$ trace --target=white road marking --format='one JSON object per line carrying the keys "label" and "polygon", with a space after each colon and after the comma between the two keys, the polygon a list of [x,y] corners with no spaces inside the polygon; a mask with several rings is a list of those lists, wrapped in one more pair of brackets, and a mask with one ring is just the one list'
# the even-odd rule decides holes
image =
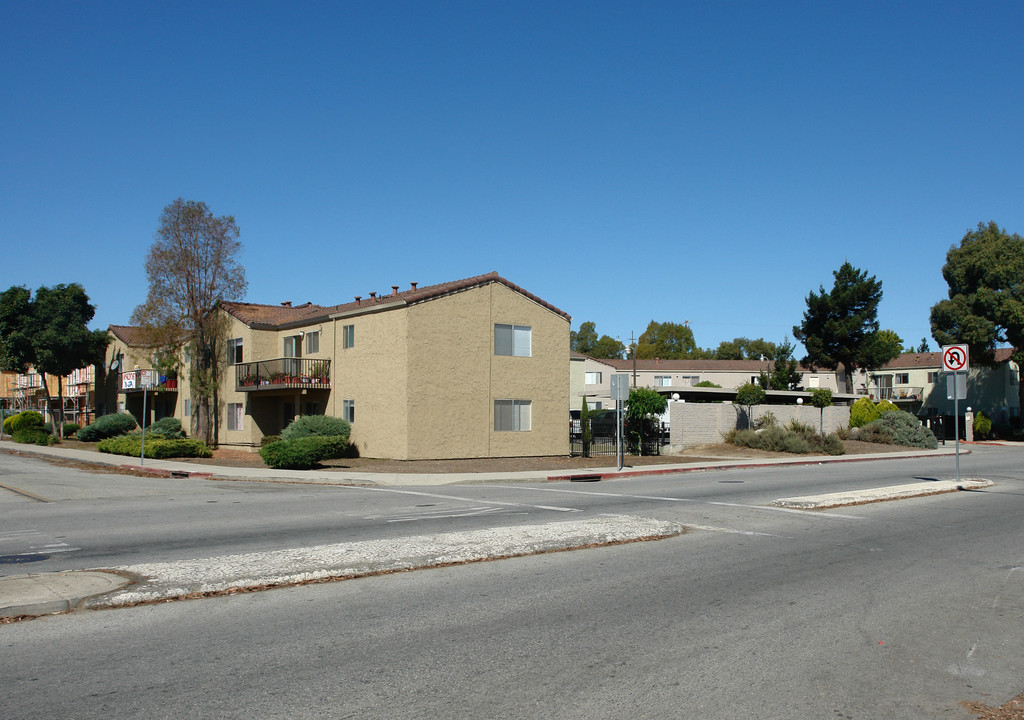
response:
{"label": "white road marking", "polygon": [[788,508],[775,507],[767,505],[755,505],[670,497],[641,495],[603,491],[592,491],[545,487],[529,487],[517,485],[495,486],[496,487],[532,491],[541,491],[557,493],[609,497],[616,498],[649,500],[682,503],[693,503],[752,509],[760,511],[787,512],[809,517],[840,519],[865,520],[865,517],[836,513],[813,513],[809,514],[805,511]]}
{"label": "white road marking", "polygon": [[403,494],[431,498],[457,501],[462,503],[471,502],[506,507],[529,508],[561,512],[582,512],[577,508],[528,504],[524,503],[508,502],[468,498],[421,491],[405,490],[393,488],[354,486],[342,486],[357,490]]}

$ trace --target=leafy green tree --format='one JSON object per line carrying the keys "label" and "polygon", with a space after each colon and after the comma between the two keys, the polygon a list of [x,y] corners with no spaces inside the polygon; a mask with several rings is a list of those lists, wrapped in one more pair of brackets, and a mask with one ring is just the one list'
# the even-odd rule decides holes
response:
{"label": "leafy green tree", "polygon": [[761,387],[776,390],[795,390],[800,384],[802,376],[798,368],[798,363],[793,359],[794,345],[786,340],[777,345],[771,344],[774,349],[772,355],[768,356],[770,360],[770,372],[760,371],[759,376],[759,383]]}
{"label": "leafy green tree", "polygon": [[792,329],[797,340],[803,343],[807,353],[802,362],[806,365],[816,365],[835,370],[842,364],[845,371],[845,391],[851,395],[853,391],[853,374],[858,369],[873,370],[899,355],[885,337],[878,337],[877,309],[882,296],[882,283],[846,262],[834,273],[834,283],[830,292],[820,286],[819,293],[811,291],[806,298],[807,307],[801,324]]}
{"label": "leafy green tree", "polygon": [[588,321],[581,323],[579,331],[570,331],[570,346],[573,351],[598,359],[622,359],[626,347],[619,341],[606,335],[597,336],[595,323]]}
{"label": "leafy green tree", "polygon": [[752,407],[761,403],[765,400],[766,394],[765,390],[760,385],[753,383],[745,383],[737,388],[736,397],[736,402],[741,405],[746,407],[747,424],[749,429],[752,424]]}
{"label": "leafy green tree", "polygon": [[753,360],[762,358],[774,358],[778,352],[779,346],[762,338],[752,339],[741,337],[728,341],[723,341],[714,352],[713,357],[720,360]]}
{"label": "leafy green tree", "polygon": [[652,438],[657,431],[657,422],[655,418],[663,413],[667,406],[667,399],[652,388],[638,387],[630,390],[625,413],[627,434],[635,443],[638,454],[643,455],[645,446],[650,446]]}
{"label": "leafy green tree", "polygon": [[598,339],[595,322],[586,321],[580,324],[579,331],[570,331],[570,346],[573,351],[586,355],[590,355],[592,350]]}
{"label": "leafy green tree", "polygon": [[658,322],[652,320],[645,331],[640,335],[636,348],[636,357],[642,359],[683,359],[692,357],[698,349],[692,331],[686,323]]}
{"label": "leafy green tree", "polygon": [[[981,365],[995,365],[994,351],[999,345],[1008,344],[1015,348],[1012,358],[1020,370],[1020,380],[1024,383],[1024,238],[1015,233],[1011,235],[992,221],[964,234],[959,246],[954,246],[948,251],[942,273],[948,285],[948,298],[937,303],[931,308],[930,319],[933,338],[941,345],[965,343],[969,345],[971,361]],[[1024,385],[1018,383],[1019,393],[1024,401]]]}
{"label": "leafy green tree", "polygon": [[833,405],[833,399],[831,390],[827,388],[816,388],[811,391],[811,404],[815,407],[819,409],[819,434],[824,435],[823,428],[823,410]]}
{"label": "leafy green tree", "polygon": [[625,345],[621,342],[607,335],[602,335],[591,350],[590,356],[597,359],[619,359],[623,358],[625,351]]}
{"label": "leafy green tree", "polygon": [[47,378],[48,374],[57,378],[58,415],[51,416],[54,426],[54,433],[58,438],[63,437],[63,377],[77,369],[100,363],[107,343],[107,333],[100,330],[89,330],[87,326],[94,316],[95,310],[81,285],[74,283],[39,288],[33,297],[25,287],[12,287],[0,295],[0,368],[24,373],[32,366],[40,375],[49,406],[52,406],[52,395]]}
{"label": "leafy green tree", "polygon": [[145,263],[149,289],[146,301],[133,311],[132,322],[150,330],[153,346],[169,348],[184,342],[191,346],[190,384],[192,393],[191,435],[210,445],[215,444],[217,392],[222,366],[225,326],[224,319],[217,309],[221,301],[242,299],[247,287],[244,268],[237,261],[242,246],[238,240],[239,230],[232,216],[215,217],[204,203],[178,199],[164,208],[156,235]]}

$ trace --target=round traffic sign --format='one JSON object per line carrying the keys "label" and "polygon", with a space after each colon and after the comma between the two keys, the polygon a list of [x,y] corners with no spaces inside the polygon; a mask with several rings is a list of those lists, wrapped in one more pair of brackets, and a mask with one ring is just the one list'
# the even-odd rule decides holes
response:
{"label": "round traffic sign", "polygon": [[963,345],[955,345],[943,349],[943,362],[944,370],[948,372],[962,372],[967,368],[968,356],[967,347]]}

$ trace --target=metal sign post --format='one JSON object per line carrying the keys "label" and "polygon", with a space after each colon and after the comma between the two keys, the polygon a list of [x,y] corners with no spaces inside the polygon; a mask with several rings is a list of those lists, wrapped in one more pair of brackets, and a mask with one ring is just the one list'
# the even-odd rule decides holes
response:
{"label": "metal sign post", "polygon": [[941,348],[943,364],[943,371],[951,375],[947,379],[947,399],[954,399],[956,480],[959,484],[960,478],[959,418],[959,399],[966,399],[966,376],[969,370],[969,353],[967,344],[959,344],[957,345],[945,346]]}
{"label": "metal sign post", "polygon": [[623,466],[623,443],[622,420],[622,408],[624,403],[627,402],[629,394],[629,376],[625,373],[617,373],[611,375],[611,397],[616,403],[616,447],[617,469],[621,470]]}

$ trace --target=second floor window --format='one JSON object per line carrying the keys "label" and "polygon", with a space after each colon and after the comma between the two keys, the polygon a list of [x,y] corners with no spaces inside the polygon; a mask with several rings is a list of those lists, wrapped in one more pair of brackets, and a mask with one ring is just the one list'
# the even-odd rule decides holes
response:
{"label": "second floor window", "polygon": [[243,361],[243,341],[241,338],[227,339],[227,365],[241,364]]}
{"label": "second floor window", "polygon": [[585,384],[600,384],[602,381],[602,372],[585,372]]}
{"label": "second floor window", "polygon": [[532,352],[532,327],[501,324],[494,324],[494,351],[496,355],[524,357],[530,357]]}
{"label": "second floor window", "polygon": [[672,386],[672,376],[655,376],[654,381],[655,387],[668,387]]}
{"label": "second floor window", "polygon": [[320,331],[314,331],[305,333],[305,351],[307,355],[319,352]]}
{"label": "second floor window", "polygon": [[895,384],[901,385],[905,385],[909,384],[909,373],[896,373],[894,378]]}
{"label": "second floor window", "polygon": [[343,348],[346,349],[354,347],[354,325],[345,325],[343,328]]}

